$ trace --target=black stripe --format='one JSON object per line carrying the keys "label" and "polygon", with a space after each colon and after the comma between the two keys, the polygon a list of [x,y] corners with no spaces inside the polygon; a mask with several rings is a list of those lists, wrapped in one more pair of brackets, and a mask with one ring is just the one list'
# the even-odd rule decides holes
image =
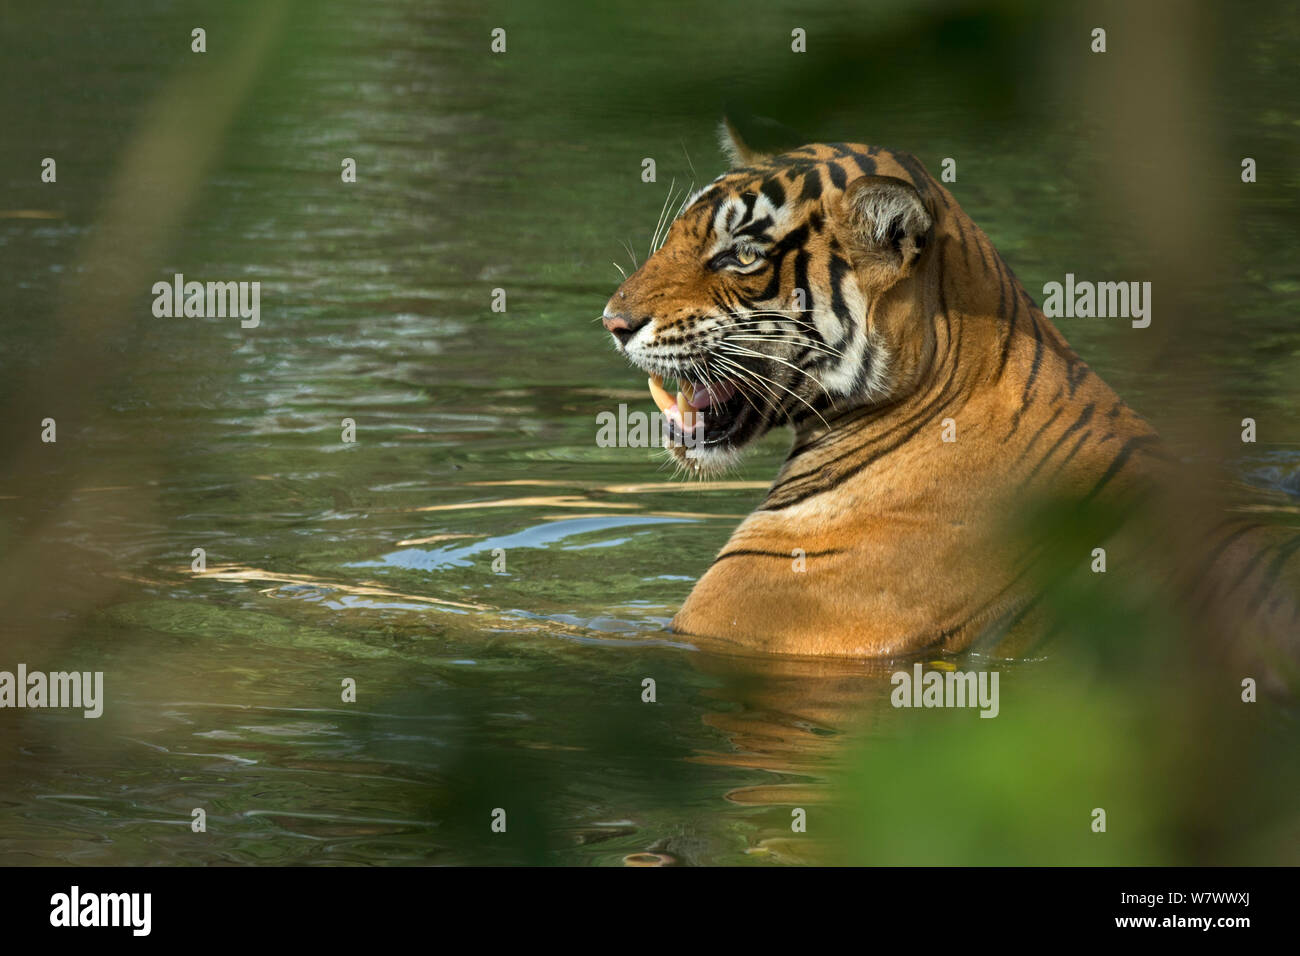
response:
{"label": "black stripe", "polygon": [[848,157],[857,165],[860,172],[864,175],[874,175],[876,172],[876,162],[870,157],[861,155],[855,151],[850,151]]}
{"label": "black stripe", "polygon": [[1067,368],[1067,378],[1070,398],[1073,398],[1077,387],[1091,371],[1089,367],[1075,356],[1073,362]]}
{"label": "black stripe", "polygon": [[1084,498],[1084,503],[1092,500],[1123,468],[1133,453],[1145,451],[1149,446],[1160,444],[1156,435],[1144,435],[1129,439],[1121,448],[1103,475]]}
{"label": "black stripe", "polygon": [[962,217],[956,217],[956,225],[961,238],[961,248],[963,261],[968,272],[972,272],[969,257],[969,249],[971,244],[966,231],[965,224]]}
{"label": "black stripe", "polygon": [[733,233],[736,236],[746,236],[758,238],[765,230],[773,225],[773,219],[769,216],[765,216],[761,218],[753,221]]}
{"label": "black stripe", "polygon": [[1041,326],[1031,313],[1031,319],[1035,340],[1035,350],[1030,372],[1023,387],[1020,407],[1015,410],[1010,430],[1002,440],[1004,444],[1018,428],[1022,414],[1030,403],[1029,395],[1039,373],[1043,349],[1043,339]]}
{"label": "black stripe", "polygon": [[1300,550],[1300,535],[1298,535],[1278,549],[1276,554],[1269,567],[1265,579],[1257,590],[1254,598],[1254,602],[1257,606],[1263,598],[1273,586],[1280,574],[1282,568],[1293,554]]}
{"label": "black stripe", "polygon": [[844,259],[837,255],[831,255],[829,262],[831,297],[831,309],[845,329],[846,333],[851,331],[853,321],[853,317],[846,303],[841,286],[844,276],[851,272],[850,264]]}
{"label": "black stripe", "polygon": [[703,230],[706,234],[711,230],[715,221],[717,213],[723,204],[729,197],[726,193],[719,192],[705,209],[703,214],[700,220]]}
{"label": "black stripe", "polygon": [[[768,284],[758,298],[769,300],[777,298],[780,292],[781,277],[786,257],[797,248],[802,252],[802,247],[807,238],[808,230],[805,223],[790,232],[768,251],[768,259],[772,264],[772,273]],[[807,299],[811,300],[813,290],[805,288]]]}
{"label": "black stripe", "polygon": [[1019,455],[1018,460],[1023,460],[1031,450],[1045,430],[1051,426],[1061,414],[1062,409],[1058,407],[1049,418],[1047,421],[1042,424]]}
{"label": "black stripe", "polygon": [[1267,554],[1277,546],[1277,542],[1270,542],[1257,550],[1252,556],[1250,560],[1245,563],[1236,578],[1223,594],[1227,595],[1243,584]]}
{"label": "black stripe", "polygon": [[[809,318],[814,310],[813,294],[808,281],[808,272],[809,254],[806,249],[801,249],[796,253],[794,271],[795,288],[803,290],[805,298],[805,307],[801,317]],[[819,340],[821,339],[820,333],[816,330],[816,325],[809,320],[809,324]]]}
{"label": "black stripe", "polygon": [[781,208],[785,202],[785,190],[777,178],[771,178],[764,181],[760,188],[764,196],[767,197],[774,207]]}
{"label": "black stripe", "polygon": [[[757,556],[779,558],[788,560],[797,556],[791,553],[768,551],[759,549],[739,549],[719,554],[711,564],[711,566],[725,559],[740,556]],[[823,551],[807,552],[801,556],[805,558],[821,557],[844,553],[846,549],[828,549]]]}
{"label": "black stripe", "polygon": [[820,198],[822,191],[822,183],[820,171],[817,169],[813,169],[806,174],[804,178],[802,190],[799,197],[801,201],[811,201]]}
{"label": "black stripe", "polygon": [[[998,277],[999,299],[995,315],[1000,319],[1004,317],[1006,297],[1006,279],[1005,274],[999,265],[997,269]],[[1011,328],[1007,332],[1007,336],[1002,345],[1001,356],[996,376],[1000,378],[1008,356]],[[995,263],[997,258],[995,252]]]}
{"label": "black stripe", "polygon": [[[1012,287],[1013,308],[1008,323],[1006,334],[1002,344],[1002,349],[996,377],[1000,378],[1004,372],[1009,356],[1010,349],[1016,333],[1021,303],[1019,296]],[[1006,283],[1010,285],[1009,278]]]}
{"label": "black stripe", "polygon": [[1026,481],[1031,480],[1038,471],[1069,437],[1073,433],[1086,426],[1093,416],[1095,406],[1090,402],[1081,412],[1077,419],[1067,428],[1061,434],[1039,461],[1028,475]]}
{"label": "black stripe", "polygon": [[1062,460],[1058,464],[1054,470],[1053,477],[1059,475],[1092,434],[1092,430],[1088,428],[1080,437],[1076,443]]}
{"label": "black stripe", "polygon": [[1221,530],[1241,522],[1246,522],[1242,526],[1224,536],[1218,544],[1203,556],[1197,570],[1187,581],[1183,590],[1184,599],[1191,599],[1194,593],[1201,592],[1204,599],[1209,594],[1202,586],[1203,580],[1209,573],[1214,565],[1232,544],[1246,534],[1263,526],[1257,523],[1252,523],[1247,518],[1225,518],[1213,528],[1203,534],[1203,538],[1208,539]]}
{"label": "black stripe", "polygon": [[982,264],[984,268],[984,277],[992,270],[988,259],[985,254],[985,246],[988,241],[980,242],[982,231],[978,226],[971,223],[974,230],[976,248],[979,253]]}

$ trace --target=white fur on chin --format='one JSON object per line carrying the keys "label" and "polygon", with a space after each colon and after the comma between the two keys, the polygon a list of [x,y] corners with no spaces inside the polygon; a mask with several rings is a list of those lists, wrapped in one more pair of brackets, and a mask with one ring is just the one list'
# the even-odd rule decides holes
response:
{"label": "white fur on chin", "polygon": [[709,449],[703,448],[689,449],[681,445],[674,444],[665,439],[664,446],[676,468],[674,479],[681,477],[704,479],[720,476],[738,465],[742,453],[740,449],[729,447],[725,449]]}

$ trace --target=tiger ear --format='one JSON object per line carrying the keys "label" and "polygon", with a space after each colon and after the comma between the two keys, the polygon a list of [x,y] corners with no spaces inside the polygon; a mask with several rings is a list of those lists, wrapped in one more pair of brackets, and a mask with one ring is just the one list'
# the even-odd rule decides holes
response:
{"label": "tiger ear", "polygon": [[800,132],[776,120],[751,113],[742,102],[729,101],[724,104],[724,117],[718,128],[719,145],[733,167],[754,166],[773,156],[796,148],[808,142],[808,138]]}
{"label": "tiger ear", "polygon": [[850,230],[857,252],[870,262],[891,268],[900,273],[910,268],[927,244],[933,219],[920,195],[912,184],[896,177],[871,175],[859,177],[848,185],[844,198]]}
{"label": "tiger ear", "polygon": [[729,117],[724,116],[718,127],[719,146],[733,168],[756,165],[769,156],[753,149],[746,141]]}

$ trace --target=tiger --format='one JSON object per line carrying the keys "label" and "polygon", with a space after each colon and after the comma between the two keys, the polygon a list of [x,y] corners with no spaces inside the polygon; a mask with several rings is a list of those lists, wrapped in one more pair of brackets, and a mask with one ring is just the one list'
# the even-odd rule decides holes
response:
{"label": "tiger", "polygon": [[[779,425],[793,429],[793,444],[760,505],[737,527],[672,620],[672,630],[699,643],[745,652],[813,657],[889,658],[967,650],[983,634],[1006,631],[1035,599],[1014,570],[1024,556],[999,532],[1008,511],[1038,492],[1078,503],[1135,500],[1165,475],[1171,459],[1157,432],[1078,356],[953,195],[910,153],[861,144],[817,143],[778,153],[757,151],[725,120],[719,136],[732,167],[686,198],[656,251],[616,289],[600,317],[618,352],[649,377],[651,393],[665,416],[668,449],[683,468],[705,477],[733,465],[740,450]],[[1206,530],[1212,561],[1233,553],[1239,566],[1257,558],[1251,573],[1274,575],[1300,546],[1300,538],[1264,560],[1244,551],[1255,528],[1231,521]],[[675,398],[664,382],[680,381]]]}

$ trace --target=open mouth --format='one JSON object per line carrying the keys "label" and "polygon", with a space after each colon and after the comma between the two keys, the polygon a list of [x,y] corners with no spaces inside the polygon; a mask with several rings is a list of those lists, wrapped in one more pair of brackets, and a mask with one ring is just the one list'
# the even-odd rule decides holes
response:
{"label": "open mouth", "polygon": [[666,389],[663,378],[654,373],[648,380],[651,396],[667,420],[669,442],[689,449],[741,444],[757,423],[757,413],[734,383],[724,380],[706,383],[680,379],[675,394]]}

